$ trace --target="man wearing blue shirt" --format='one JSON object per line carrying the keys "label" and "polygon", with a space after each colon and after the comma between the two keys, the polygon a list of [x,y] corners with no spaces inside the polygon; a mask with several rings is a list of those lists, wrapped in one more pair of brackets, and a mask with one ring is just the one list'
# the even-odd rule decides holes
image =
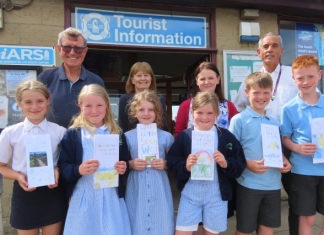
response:
{"label": "man wearing blue shirt", "polygon": [[87,45],[87,40],[78,29],[72,28],[68,28],[58,34],[58,45],[56,46],[63,60],[63,64],[56,68],[42,72],[38,77],[38,80],[42,82],[47,86],[51,93],[51,107],[52,109],[48,115],[48,120],[62,126],[67,128],[73,116],[79,112],[79,108],[77,105],[77,98],[83,86],[91,84],[98,84],[104,87],[104,82],[99,76],[85,69],[82,64],[88,50]]}

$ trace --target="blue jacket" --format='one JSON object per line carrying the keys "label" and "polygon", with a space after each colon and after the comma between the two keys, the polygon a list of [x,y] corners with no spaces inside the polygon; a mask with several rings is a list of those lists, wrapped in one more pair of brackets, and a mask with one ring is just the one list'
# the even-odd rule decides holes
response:
{"label": "blue jacket", "polygon": [[[227,168],[225,169],[221,168],[217,163],[217,170],[222,200],[230,200],[232,197],[232,190],[231,183],[229,178],[238,178],[242,173],[246,167],[246,161],[244,153],[241,145],[232,133],[231,133],[226,129],[217,127],[218,139],[218,149],[224,156],[227,162]],[[192,134],[193,128],[189,128],[181,132],[169,150],[166,156],[167,163],[167,167],[178,182],[177,185],[178,189],[181,191],[190,178],[192,173],[186,169],[186,161],[188,157],[191,153],[191,144]]]}
{"label": "blue jacket", "polygon": [[[66,193],[68,197],[70,197],[77,182],[82,176],[79,172],[79,166],[81,165],[83,156],[83,152],[81,136],[81,130],[72,128],[68,129],[61,141],[61,149],[58,162],[58,166],[61,172],[62,177],[66,181],[67,185]],[[119,175],[119,183],[118,192],[120,198],[125,196],[127,178],[129,171],[129,167],[128,162],[131,158],[128,151],[128,148],[125,136],[122,134],[121,136],[119,150],[119,160],[127,162],[127,169],[124,175]]]}

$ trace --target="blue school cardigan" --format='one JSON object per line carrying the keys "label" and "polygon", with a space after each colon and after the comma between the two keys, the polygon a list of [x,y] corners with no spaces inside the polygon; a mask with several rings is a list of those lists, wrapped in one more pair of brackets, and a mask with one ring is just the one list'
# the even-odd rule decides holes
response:
{"label": "blue school cardigan", "polygon": [[[217,127],[218,141],[218,149],[224,156],[227,162],[227,168],[223,169],[217,163],[217,170],[219,181],[220,188],[222,199],[227,201],[232,198],[232,189],[229,177],[230,178],[238,178],[242,173],[246,167],[246,161],[244,153],[240,143],[238,141],[233,134],[226,129]],[[166,156],[167,166],[170,171],[177,181],[177,188],[181,191],[190,178],[191,172],[186,169],[186,161],[188,157],[191,152],[191,144],[192,134],[193,128],[189,128],[181,132],[169,150]]]}
{"label": "blue school cardigan", "polygon": [[[61,141],[61,149],[58,162],[58,166],[61,172],[61,175],[66,182],[66,196],[70,197],[77,182],[82,176],[79,172],[79,167],[82,162],[83,152],[81,134],[81,129],[76,129],[72,128],[68,129]],[[125,135],[121,134],[120,138],[119,155],[119,160],[127,162],[127,169],[124,175],[119,175],[119,182],[118,193],[120,198],[124,197],[126,188],[127,177],[129,172],[129,166],[128,162],[131,158],[129,153]]]}

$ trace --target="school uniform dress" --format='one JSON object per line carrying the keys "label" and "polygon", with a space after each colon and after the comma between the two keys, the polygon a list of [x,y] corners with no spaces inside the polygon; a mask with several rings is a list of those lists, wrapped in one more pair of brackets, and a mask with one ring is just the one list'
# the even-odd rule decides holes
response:
{"label": "school uniform dress", "polygon": [[[131,170],[128,178],[126,192],[126,203],[130,218],[132,231],[132,235],[142,235],[146,234],[159,235],[174,235],[174,211],[171,190],[166,170],[157,170],[148,166],[147,168],[141,171],[137,170]],[[171,134],[162,130],[158,129],[159,158],[165,159],[165,150],[169,149],[173,142],[173,138]],[[125,133],[132,159],[138,158],[137,128]]]}
{"label": "school uniform dress", "polygon": [[[177,228],[182,231],[193,231],[192,227],[196,225],[201,221],[203,221],[205,229],[212,232],[221,232],[226,230],[227,224],[226,220],[227,208],[227,201],[232,198],[232,192],[230,178],[236,178],[241,175],[246,166],[246,162],[242,148],[240,144],[232,134],[227,130],[219,127],[212,129],[216,132],[215,137],[215,149],[218,149],[224,156],[227,162],[227,168],[223,169],[216,163],[213,181],[194,181],[190,179],[191,172],[186,169],[186,161],[191,151],[191,141],[193,128],[189,128],[180,133],[167,154],[167,165],[173,175],[178,181],[178,189],[182,191],[177,220]],[[201,207],[207,203],[208,208],[204,208],[208,213],[201,212]]]}
{"label": "school uniform dress", "polygon": [[[108,234],[117,235],[121,234],[126,235],[131,234],[127,210],[124,199],[119,197],[117,188],[106,188],[94,189],[94,174],[81,176],[74,187],[70,202],[64,230],[64,235],[90,235],[88,234],[104,235]],[[94,140],[89,131],[81,127],[81,139],[76,140],[82,142],[82,148],[83,152],[82,159],[83,162],[94,158]],[[109,130],[104,126],[96,130],[96,134],[110,134]],[[73,132],[69,132],[70,135],[73,136]],[[68,170],[63,168],[66,172]]]}
{"label": "school uniform dress", "polygon": [[[216,233],[224,232],[227,228],[227,201],[222,200],[218,181],[219,181],[217,173],[217,167],[214,167],[214,178],[212,181],[204,180],[193,180],[189,179],[181,193],[181,197],[178,211],[177,222],[176,222],[178,230],[185,231],[190,226],[198,224],[198,222],[203,221],[205,229],[211,232]],[[218,138],[217,133],[215,133],[214,149],[217,150],[218,144]],[[216,132],[216,127],[213,127],[212,130]],[[192,231],[190,228],[188,231]]]}
{"label": "school uniform dress", "polygon": [[[177,137],[183,130],[194,126],[194,121],[192,111],[192,107],[193,99],[191,98],[181,103],[179,108],[176,120],[174,136]],[[215,121],[218,126],[223,128],[228,129],[230,121],[234,115],[238,113],[234,104],[230,101],[225,99],[223,102],[219,102],[219,115]],[[236,179],[230,179],[233,191],[233,197],[228,203],[228,218],[234,215],[234,211],[236,206],[236,192],[235,194],[236,186]]]}
{"label": "school uniform dress", "polygon": [[[53,224],[64,220],[67,209],[67,201],[64,192],[63,186],[60,182],[57,187],[49,190],[48,186],[38,187],[33,192],[27,192],[23,190],[17,181],[14,181],[11,208],[10,222],[11,226],[17,229],[26,230],[37,228]],[[59,144],[66,130],[62,127],[45,119],[37,125],[33,125],[26,117],[24,121],[6,128],[2,132],[0,138],[0,147],[1,151],[0,158],[0,162],[7,164],[12,158],[12,169],[25,175],[27,174],[25,137],[29,135],[46,134],[50,135],[52,154],[54,167],[57,163],[59,150],[60,152]]]}

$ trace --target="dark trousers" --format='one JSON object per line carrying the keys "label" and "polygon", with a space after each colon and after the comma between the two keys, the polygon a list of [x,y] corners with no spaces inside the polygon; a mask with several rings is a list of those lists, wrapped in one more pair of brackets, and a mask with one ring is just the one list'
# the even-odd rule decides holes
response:
{"label": "dark trousers", "polygon": [[[289,231],[289,235],[298,235],[299,221],[299,216],[294,213],[293,214],[292,208],[291,201],[290,197],[292,180],[292,176],[291,172],[287,172],[289,173],[283,173],[281,179],[284,189],[288,196],[288,202],[289,206],[288,217]],[[291,155],[291,151],[290,151],[283,146],[282,147],[282,148],[284,156],[289,159],[290,155]]]}

